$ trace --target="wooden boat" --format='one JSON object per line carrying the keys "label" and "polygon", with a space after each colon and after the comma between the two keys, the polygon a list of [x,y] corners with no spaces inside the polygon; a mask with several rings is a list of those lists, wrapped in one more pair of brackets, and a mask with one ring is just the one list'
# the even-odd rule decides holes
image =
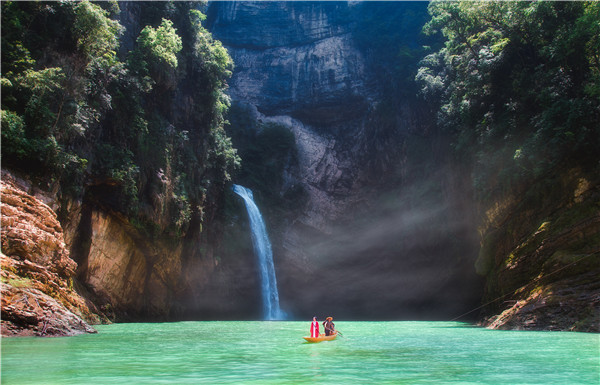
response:
{"label": "wooden boat", "polygon": [[321,334],[317,337],[303,337],[307,342],[311,343],[315,343],[323,341],[329,341],[334,340],[337,336],[337,332],[334,333],[334,334],[327,336],[326,336],[323,334]]}

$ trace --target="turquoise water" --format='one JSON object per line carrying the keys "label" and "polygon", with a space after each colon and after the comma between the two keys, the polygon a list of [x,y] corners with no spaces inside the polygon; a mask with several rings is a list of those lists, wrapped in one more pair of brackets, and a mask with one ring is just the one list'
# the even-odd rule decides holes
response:
{"label": "turquoise water", "polygon": [[99,334],[59,338],[2,338],[2,384],[129,384],[434,384],[600,384],[600,335],[568,332],[524,332],[487,330],[453,322],[346,322],[338,320],[335,325],[345,335],[333,341],[312,344],[304,343],[302,336],[306,336],[311,322],[194,322],[143,324],[120,324],[97,326]]}

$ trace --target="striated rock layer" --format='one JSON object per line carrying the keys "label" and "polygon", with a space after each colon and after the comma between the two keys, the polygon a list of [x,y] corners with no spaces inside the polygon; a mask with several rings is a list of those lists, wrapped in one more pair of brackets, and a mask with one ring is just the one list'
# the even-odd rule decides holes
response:
{"label": "striated rock layer", "polygon": [[[207,246],[206,232],[198,231],[199,224],[193,224],[189,235],[178,239],[173,239],[166,236],[152,236],[135,227],[128,218],[92,199],[59,201],[53,192],[41,189],[25,178],[19,178],[6,169],[2,171],[2,333],[8,335],[68,335],[80,332],[95,332],[87,324],[114,321],[169,320],[192,318],[230,317],[241,308],[253,305],[244,302],[248,298],[226,301],[236,296],[227,287],[229,282],[239,279],[226,271],[218,271],[212,248]],[[56,212],[59,212],[63,225],[59,222]]]}
{"label": "striated rock layer", "polygon": [[600,231],[600,183],[596,174],[574,169],[553,178],[552,183],[532,183],[519,195],[506,196],[488,209],[481,230],[482,236],[482,246],[477,265],[479,272],[486,275],[487,281],[484,298],[483,325],[493,328],[510,329],[600,331]]}
{"label": "striated rock layer", "polygon": [[20,189],[3,175],[1,183],[2,218],[1,241],[2,246],[1,263],[1,290],[2,336],[25,335],[57,336],[96,332],[90,325],[99,323],[101,319],[95,312],[94,307],[77,293],[73,288],[77,265],[70,257],[64,241],[63,231],[55,213],[49,206]]}

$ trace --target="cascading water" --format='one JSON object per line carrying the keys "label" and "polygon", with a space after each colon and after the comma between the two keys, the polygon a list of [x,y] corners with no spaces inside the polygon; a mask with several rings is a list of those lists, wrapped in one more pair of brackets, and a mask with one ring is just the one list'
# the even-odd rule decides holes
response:
{"label": "cascading water", "polygon": [[233,191],[244,200],[250,221],[252,240],[255,253],[258,259],[263,303],[263,318],[266,320],[281,320],[285,318],[285,313],[280,309],[279,302],[279,297],[275,272],[271,245],[262,216],[253,199],[253,194],[251,190],[242,186],[233,184]]}

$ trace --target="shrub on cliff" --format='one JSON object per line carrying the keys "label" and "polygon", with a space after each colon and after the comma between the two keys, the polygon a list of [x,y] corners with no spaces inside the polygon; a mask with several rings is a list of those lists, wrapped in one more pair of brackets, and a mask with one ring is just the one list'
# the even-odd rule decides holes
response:
{"label": "shrub on cliff", "polygon": [[129,63],[130,68],[139,76],[147,79],[149,89],[155,84],[163,85],[169,88],[175,87],[176,76],[175,71],[178,66],[178,61],[177,56],[182,48],[181,38],[173,26],[172,20],[162,19],[161,25],[156,28],[149,26],[144,27],[137,38],[137,46],[132,53]]}

